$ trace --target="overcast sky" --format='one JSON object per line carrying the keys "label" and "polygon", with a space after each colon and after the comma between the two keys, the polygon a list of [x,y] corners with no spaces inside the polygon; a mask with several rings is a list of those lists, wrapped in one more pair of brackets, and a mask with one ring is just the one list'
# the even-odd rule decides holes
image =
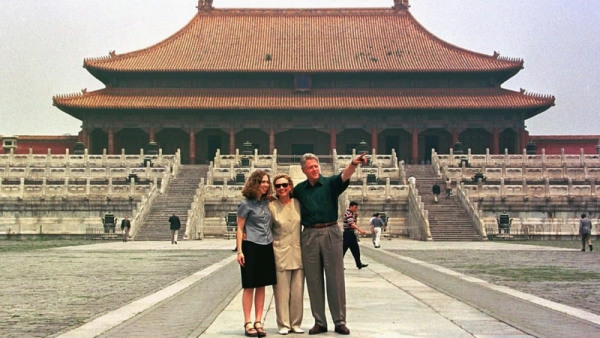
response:
{"label": "overcast sky", "polygon": [[[0,135],[49,135],[78,134],[81,122],[52,106],[52,96],[102,88],[102,84],[82,67],[84,58],[105,56],[113,49],[119,54],[136,50],[158,43],[182,28],[196,13],[198,0],[3,0],[0,16]],[[411,0],[411,13],[427,29],[440,38],[459,47],[490,55],[497,50],[501,56],[522,58],[526,67],[504,84],[503,88],[555,95],[557,104],[544,113],[525,122],[531,135],[600,135],[600,0]],[[215,8],[280,7],[391,7],[393,0],[320,0],[298,0],[290,1],[258,0],[251,1],[213,0]]]}

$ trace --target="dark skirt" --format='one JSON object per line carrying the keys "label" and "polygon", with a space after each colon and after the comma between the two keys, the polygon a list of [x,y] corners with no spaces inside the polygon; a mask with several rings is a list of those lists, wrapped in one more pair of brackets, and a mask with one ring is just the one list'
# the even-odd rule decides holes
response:
{"label": "dark skirt", "polygon": [[265,245],[261,245],[248,241],[243,240],[242,243],[242,252],[244,253],[245,261],[245,266],[241,268],[241,272],[242,288],[253,288],[276,284],[276,277],[275,262],[272,243]]}

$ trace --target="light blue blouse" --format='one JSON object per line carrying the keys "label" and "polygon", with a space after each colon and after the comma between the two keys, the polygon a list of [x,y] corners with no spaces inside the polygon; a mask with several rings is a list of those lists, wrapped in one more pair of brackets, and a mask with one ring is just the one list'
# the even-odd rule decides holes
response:
{"label": "light blue blouse", "polygon": [[255,200],[244,199],[238,206],[237,216],[246,219],[244,228],[247,240],[260,245],[266,245],[273,242],[273,238],[270,225],[271,225],[271,214],[268,207],[269,201],[267,200]]}

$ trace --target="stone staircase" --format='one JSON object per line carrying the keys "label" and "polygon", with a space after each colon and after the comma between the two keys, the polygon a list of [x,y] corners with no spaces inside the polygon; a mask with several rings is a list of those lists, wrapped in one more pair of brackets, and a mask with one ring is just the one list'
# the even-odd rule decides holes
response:
{"label": "stone staircase", "polygon": [[[430,232],[434,241],[480,241],[485,239],[477,232],[475,227],[460,204],[456,196],[446,198],[442,179],[438,179],[434,172],[433,167],[428,165],[405,165],[405,169],[407,177],[413,175],[416,179],[416,186],[424,204],[429,213]],[[432,186],[437,182],[440,186],[442,192],[438,199],[438,203],[434,203],[434,197],[432,191]]]}
{"label": "stone staircase", "polygon": [[181,224],[181,228],[179,232],[179,238],[182,239],[185,232],[188,211],[190,207],[200,180],[207,177],[208,165],[181,165],[178,175],[171,180],[164,194],[157,197],[135,238],[136,241],[150,241],[169,240],[170,236],[169,224],[168,219],[174,213],[180,218]]}

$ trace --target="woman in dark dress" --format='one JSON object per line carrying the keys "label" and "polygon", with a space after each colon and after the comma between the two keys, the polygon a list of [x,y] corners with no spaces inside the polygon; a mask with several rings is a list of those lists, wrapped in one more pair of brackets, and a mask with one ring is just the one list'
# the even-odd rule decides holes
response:
{"label": "woman in dark dress", "polygon": [[[242,193],[245,198],[238,206],[237,217],[237,260],[241,267],[242,289],[243,287],[242,302],[244,317],[245,336],[253,337],[257,336],[261,337],[266,336],[262,323],[262,319],[265,296],[265,285],[276,285],[276,277],[273,247],[273,237],[271,231],[271,215],[268,207],[273,191],[268,174],[262,170],[256,170],[250,176],[244,186]],[[255,320],[253,326],[250,318],[253,302],[255,310]]]}

